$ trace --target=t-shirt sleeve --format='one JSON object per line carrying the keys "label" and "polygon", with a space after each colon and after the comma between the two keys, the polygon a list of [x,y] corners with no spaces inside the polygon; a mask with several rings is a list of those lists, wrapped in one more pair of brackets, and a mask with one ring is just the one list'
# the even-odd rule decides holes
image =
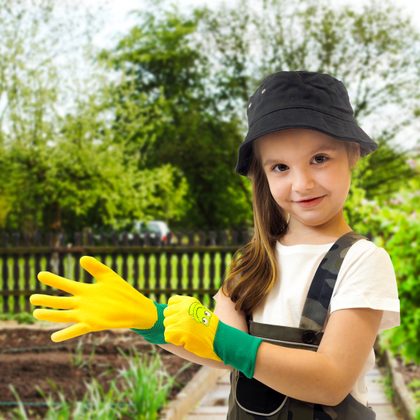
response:
{"label": "t-shirt sleeve", "polygon": [[395,273],[391,258],[385,249],[375,245],[370,249],[353,256],[349,255],[351,248],[347,256],[352,257],[347,261],[344,259],[342,269],[344,269],[340,281],[337,280],[330,303],[330,313],[339,309],[354,308],[370,308],[384,311],[379,328],[378,332],[400,325],[400,304]]}

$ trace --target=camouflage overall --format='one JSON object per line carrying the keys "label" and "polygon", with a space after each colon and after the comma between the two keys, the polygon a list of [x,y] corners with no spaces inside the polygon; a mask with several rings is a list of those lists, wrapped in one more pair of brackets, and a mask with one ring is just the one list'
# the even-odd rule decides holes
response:
{"label": "camouflage overall", "polygon": [[[276,420],[369,420],[377,418],[371,407],[366,407],[349,394],[338,406],[326,406],[302,401],[288,397],[275,391],[255,379],[249,379],[235,369],[231,374],[231,389],[229,397],[229,407],[227,419],[232,420],[255,420],[259,419]],[[349,248],[358,240],[367,238],[352,231],[337,239],[321,262],[315,274],[310,287],[302,313],[299,328],[271,325],[249,321],[249,334],[263,338],[266,342],[289,347],[316,351],[322,339],[324,326],[328,313],[329,304],[340,267]]]}

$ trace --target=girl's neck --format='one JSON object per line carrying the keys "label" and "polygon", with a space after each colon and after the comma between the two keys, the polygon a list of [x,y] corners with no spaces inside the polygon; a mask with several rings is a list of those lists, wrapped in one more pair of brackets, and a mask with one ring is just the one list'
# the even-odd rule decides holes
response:
{"label": "girl's neck", "polygon": [[279,239],[280,243],[287,246],[301,244],[325,244],[335,242],[340,237],[346,233],[352,231],[351,227],[346,222],[342,214],[322,226],[307,226],[295,221],[292,218],[289,223],[289,227],[287,233]]}

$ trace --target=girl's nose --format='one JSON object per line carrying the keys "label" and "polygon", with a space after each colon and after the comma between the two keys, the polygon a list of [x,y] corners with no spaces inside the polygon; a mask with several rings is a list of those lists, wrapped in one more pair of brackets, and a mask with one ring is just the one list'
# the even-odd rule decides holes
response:
{"label": "girl's nose", "polygon": [[293,178],[293,190],[298,193],[304,194],[313,189],[315,185],[314,179],[309,171],[296,171]]}

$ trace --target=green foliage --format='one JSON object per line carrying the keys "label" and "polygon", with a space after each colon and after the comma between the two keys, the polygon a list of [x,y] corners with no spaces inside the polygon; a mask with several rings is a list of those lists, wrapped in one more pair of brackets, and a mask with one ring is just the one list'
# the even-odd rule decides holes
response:
{"label": "green foliage", "polygon": [[50,144],[54,142],[60,129],[57,123],[59,113],[68,108],[71,101],[63,94],[68,87],[66,73],[71,66],[69,62],[75,47],[83,51],[83,40],[96,30],[96,23],[92,21],[86,30],[86,16],[81,16],[77,8],[64,6],[63,1],[61,10],[57,11],[57,3],[52,0],[38,0],[20,1],[0,0],[0,35],[2,42],[0,49],[0,94],[1,100],[0,113],[0,227],[8,227],[28,232],[43,225],[46,194],[45,189],[45,176],[51,163],[49,160]]}
{"label": "green foliage", "polygon": [[[114,379],[107,384],[106,389],[95,379],[86,384],[86,392],[82,400],[74,403],[69,402],[61,392],[57,393],[59,400],[58,402],[52,394],[47,394],[39,389],[38,390],[43,396],[48,407],[48,411],[43,418],[52,420],[56,419],[81,418],[91,420],[98,419],[105,419],[112,420],[116,419],[133,418],[141,420],[156,420],[160,409],[165,405],[170,391],[174,384],[175,379],[166,372],[158,353],[150,355],[141,355],[133,351],[131,355],[124,355],[127,367],[118,371]],[[15,396],[20,406],[13,412],[18,419],[29,419],[28,414],[17,393],[13,390]]]}
{"label": "green foliage", "polygon": [[393,402],[395,395],[395,391],[393,387],[392,375],[390,371],[386,371],[386,374],[379,380],[382,382],[384,389],[385,394],[389,402]]}
{"label": "green foliage", "polygon": [[[368,4],[361,13],[347,6],[334,10],[327,1],[306,0],[298,4],[279,0],[260,0],[257,7],[250,7],[250,0],[242,0],[239,7],[222,6],[218,9],[195,8],[183,15],[177,7],[165,8],[163,3],[138,12],[138,23],[110,49],[96,55],[90,39],[98,25],[97,14],[78,17],[70,12],[59,17],[54,12],[57,3],[51,0],[33,1],[31,7],[22,7],[23,3],[0,0],[1,19],[0,34],[5,48],[0,49],[0,73],[5,76],[0,85],[0,95],[4,99],[0,123],[0,226],[30,232],[37,228],[71,230],[92,226],[122,228],[135,219],[165,218],[171,225],[206,228],[223,228],[253,224],[249,181],[234,173],[238,149],[246,130],[246,101],[260,80],[269,73],[281,69],[305,69],[329,72],[344,81],[349,90],[356,117],[360,119],[377,116],[387,106],[397,106],[400,112],[387,122],[387,127],[370,134],[381,143],[378,151],[366,159],[359,172],[360,188],[365,189],[365,198],[381,205],[413,176],[404,153],[390,144],[398,132],[412,124],[418,114],[419,104],[412,87],[418,85],[418,75],[409,69],[418,68],[419,35],[388,2]],[[68,39],[75,39],[79,49],[88,51],[84,61],[92,66],[88,76],[74,70],[69,78],[53,58],[59,55],[64,25]],[[82,21],[88,22],[87,31],[74,32]],[[68,92],[77,92],[67,102]]]}
{"label": "green foliage", "polygon": [[18,406],[13,412],[14,417],[19,420],[28,420],[29,418],[24,406],[16,390],[13,385],[9,385],[10,388],[17,401],[18,405]]}
{"label": "green foliage", "polygon": [[155,168],[141,171],[140,177],[136,182],[143,187],[138,189],[140,194],[139,201],[145,203],[144,207],[145,219],[153,214],[156,219],[177,221],[188,211],[190,204],[186,201],[189,191],[189,185],[181,170],[171,164],[167,163]]}
{"label": "green foliage", "polygon": [[[233,117],[229,122],[217,114],[217,104],[212,94],[208,93],[208,55],[203,47],[195,40],[202,13],[196,10],[189,16],[181,16],[178,10],[164,12],[154,15],[154,11],[138,14],[139,22],[118,44],[114,50],[102,52],[101,58],[114,69],[123,73],[121,83],[114,88],[120,92],[120,103],[132,102],[140,93],[147,93],[150,106],[160,101],[162,111],[159,128],[156,132],[156,143],[150,147],[144,148],[145,153],[142,161],[147,168],[159,167],[163,164],[170,164],[178,168],[184,174],[189,187],[188,202],[180,222],[185,226],[206,228],[213,227],[229,227],[233,225],[242,225],[251,219],[249,209],[249,191],[243,180],[236,176],[233,172],[236,159],[236,149],[241,140],[238,129],[239,121]],[[168,196],[167,203],[173,200],[165,190],[162,194]],[[135,86],[136,91],[129,90],[126,85]]]}
{"label": "green foliage", "polygon": [[78,341],[74,353],[72,354],[71,361],[72,365],[78,369],[83,368],[87,368],[90,370],[95,357],[96,345],[94,344],[92,348],[88,357],[85,357],[83,348],[84,344],[84,340],[82,339],[86,336],[81,336]]}
{"label": "green foliage", "polygon": [[420,379],[418,378],[416,378],[409,382],[408,385],[407,385],[410,390],[411,391],[412,391],[417,405],[420,406]]}
{"label": "green foliage", "polygon": [[[162,123],[166,123],[164,115],[165,103],[158,99],[152,103],[145,93],[128,95],[131,85],[127,84],[117,92],[98,66],[92,68],[90,78],[97,82],[93,89],[76,73],[72,74],[73,90],[79,83],[86,91],[76,96],[72,107],[62,105],[62,93],[68,86],[59,79],[63,71],[51,56],[51,51],[59,55],[56,49],[60,33],[56,32],[58,21],[52,0],[44,0],[26,9],[17,4],[13,7],[0,8],[4,25],[0,26],[0,34],[10,48],[0,52],[0,70],[5,77],[0,86],[0,93],[6,104],[0,122],[0,226],[31,233],[36,229],[73,231],[88,226],[122,228],[137,219],[159,218],[176,220],[183,216],[187,208],[188,183],[181,170],[169,163],[156,165],[145,170],[144,163],[147,150],[154,145]],[[78,38],[78,48],[91,50],[91,39],[87,31]],[[68,14],[69,34],[74,35],[77,25],[71,25],[74,15]],[[95,56],[86,55],[86,59],[94,62]],[[91,21],[92,31],[97,21]],[[22,25],[26,31],[17,31]]]}
{"label": "green foliage", "polygon": [[[409,126],[415,128],[419,98],[411,87],[418,84],[418,76],[414,70],[420,66],[420,56],[415,53],[420,44],[420,34],[391,2],[369,1],[359,13],[350,5],[332,9],[330,1],[308,0],[293,3],[282,0],[264,0],[252,3],[252,8],[249,0],[240,0],[240,6],[231,7],[223,6],[205,16],[202,30],[200,34],[203,44],[212,46],[216,52],[212,56],[212,79],[217,80],[218,86],[214,89],[219,100],[220,106],[232,110],[232,115],[245,119],[245,102],[257,85],[268,73],[281,70],[309,70],[326,72],[342,80],[348,90],[356,118],[361,126],[370,119],[381,118],[386,124],[375,123],[369,134],[378,142],[379,148],[374,154],[366,158],[359,173],[367,199],[382,201],[400,189],[414,174],[406,161],[408,154],[392,143],[398,133]],[[387,106],[394,106],[407,111],[402,113],[393,113],[391,118],[385,118]],[[401,74],[401,62],[406,63],[407,73]]]}
{"label": "green foliage", "polygon": [[390,254],[393,262],[398,281],[399,294],[401,305],[401,326],[397,328],[384,332],[384,342],[388,344],[391,350],[395,353],[401,354],[405,361],[419,363],[420,359],[419,333],[420,329],[420,309],[419,305],[420,295],[420,285],[418,279],[418,275],[420,271],[420,262],[418,238],[420,237],[420,225],[414,217],[400,211],[394,211],[387,209],[384,213],[384,218],[390,225],[383,225],[384,230],[394,230],[393,234],[388,241],[384,243],[384,246]]}
{"label": "green foliage", "polygon": [[[400,299],[401,323],[399,327],[384,331],[381,335],[381,341],[384,346],[389,347],[392,352],[400,355],[407,363],[411,361],[419,364],[420,358],[419,333],[420,329],[420,284],[418,280],[418,275],[420,271],[420,259],[418,239],[420,235],[420,226],[417,216],[417,210],[420,206],[420,183],[418,177],[414,177],[400,192],[381,204],[375,201],[366,199],[364,190],[359,187],[360,180],[356,180],[352,185],[345,209],[345,216],[353,230],[365,235],[370,235],[377,245],[385,248],[390,255],[396,275]],[[418,162],[415,171],[418,172]],[[415,165],[414,160],[410,164]]]}
{"label": "green foliage", "polygon": [[32,314],[27,312],[22,312],[18,313],[0,313],[0,320],[1,320],[10,321],[8,320],[16,321],[20,324],[34,324],[36,321]]}
{"label": "green foliage", "polygon": [[127,396],[131,406],[125,414],[138,416],[153,419],[157,418],[158,411],[165,403],[170,390],[174,383],[174,378],[170,377],[163,369],[161,360],[157,352],[151,357],[140,357],[136,354],[126,358],[128,364],[128,368],[119,371],[119,376],[122,380],[122,388],[130,390]]}
{"label": "green foliage", "polygon": [[412,152],[404,150],[399,146],[390,145],[391,140],[395,137],[397,133],[396,127],[394,132],[390,133],[386,130],[376,140],[378,143],[378,150],[360,160],[355,171],[356,182],[365,192],[366,199],[375,201],[380,205],[386,205],[389,198],[400,191],[400,189],[405,188],[407,181],[415,177],[416,173],[409,163]]}

